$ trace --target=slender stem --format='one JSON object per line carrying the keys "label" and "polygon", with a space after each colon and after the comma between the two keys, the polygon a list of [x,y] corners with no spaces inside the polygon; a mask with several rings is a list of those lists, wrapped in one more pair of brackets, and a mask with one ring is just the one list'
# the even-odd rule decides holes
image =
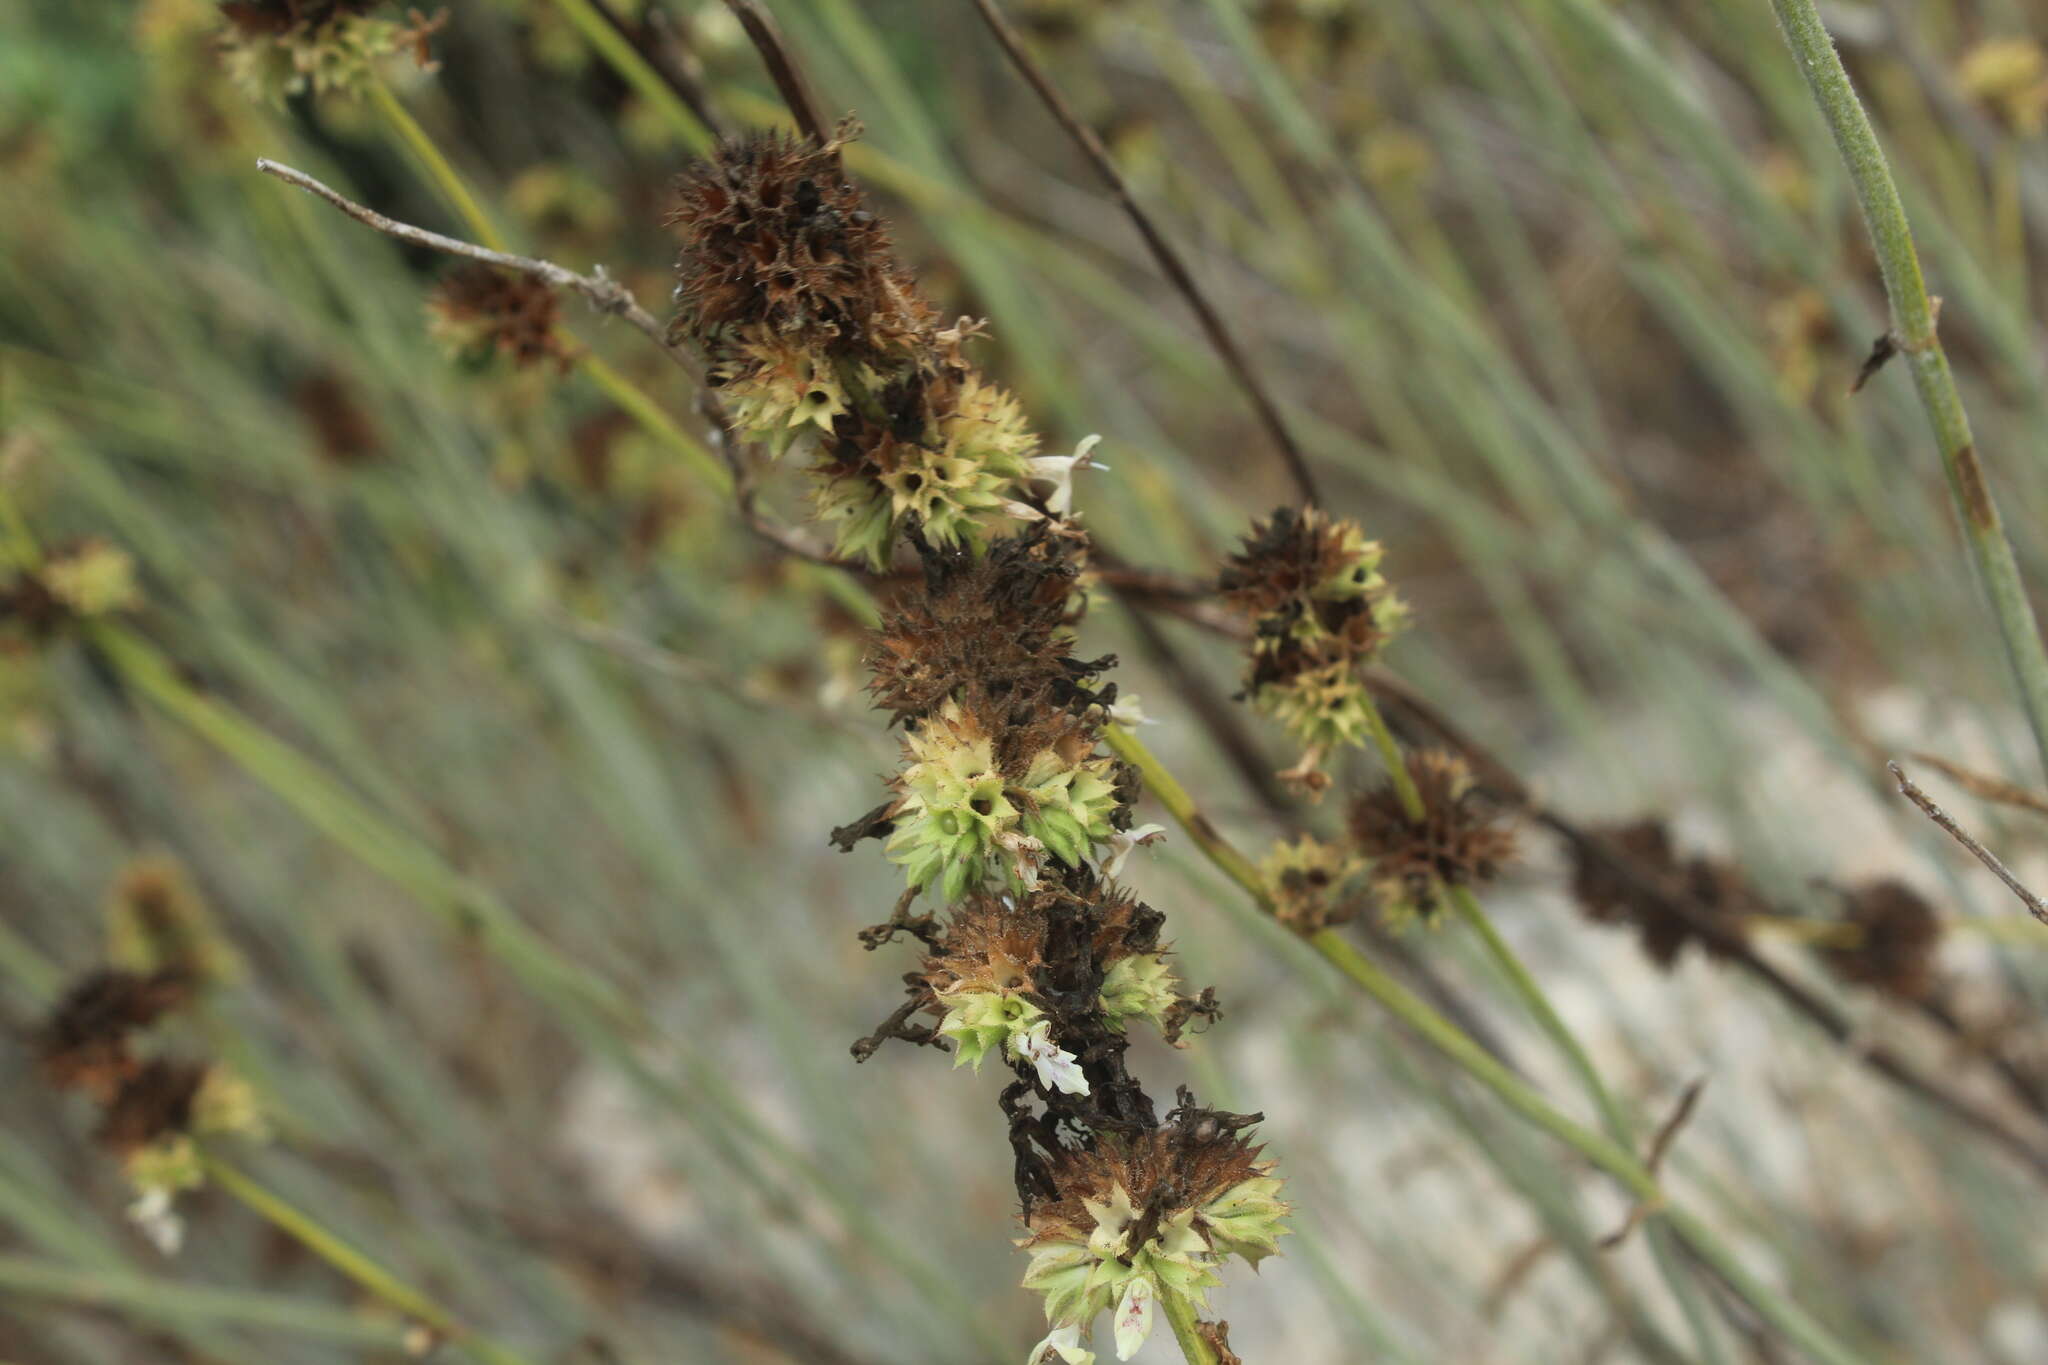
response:
{"label": "slender stem", "polygon": [[1193,1304],[1186,1296],[1172,1289],[1164,1289],[1161,1295],[1161,1307],[1188,1365],[1216,1365],[1217,1358],[1213,1349],[1200,1332],[1200,1320]]}
{"label": "slender stem", "polygon": [[383,82],[373,78],[367,86],[373,105],[402,145],[418,162],[425,173],[473,235],[491,249],[501,252],[507,251],[507,242],[438,146]]}
{"label": "slender stem", "polygon": [[2044,769],[2048,769],[2048,657],[1971,432],[1967,415],[1936,330],[1936,307],[1929,298],[1901,198],[1871,124],[1812,0],[1771,0],[1804,79],[1824,115],[1847,167],[1877,256],[1891,310],[1893,343],[1907,358],[1920,399],[1941,452],[1952,495],[2031,724]]}
{"label": "slender stem", "polygon": [[590,0],[553,0],[556,6],[585,39],[629,84],[673,125],[690,151],[701,154],[710,148],[714,135],[702,115],[683,100],[663,76]]}
{"label": "slender stem", "polygon": [[[1422,1040],[1520,1115],[1620,1182],[1635,1198],[1665,1207],[1673,1227],[1698,1256],[1762,1317],[1816,1360],[1832,1365],[1860,1365],[1861,1358],[1791,1300],[1751,1276],[1715,1233],[1696,1218],[1668,1205],[1657,1179],[1629,1149],[1571,1119],[1334,930],[1326,929],[1306,939],[1315,951]],[[1147,788],[1216,867],[1245,890],[1262,912],[1273,916],[1276,907],[1254,866],[1213,827],[1186,791],[1149,749],[1126,728],[1107,726],[1105,740],[1117,755],[1137,768]]]}
{"label": "slender stem", "polygon": [[525,1357],[469,1329],[445,1309],[346,1242],[311,1217],[222,1160],[208,1154],[203,1160],[208,1175],[219,1187],[369,1293],[442,1334],[487,1365],[531,1365]]}
{"label": "slender stem", "polygon": [[[1595,1107],[1606,1135],[1622,1146],[1633,1149],[1634,1139],[1629,1119],[1604,1082],[1583,1044],[1558,1012],[1528,968],[1501,935],[1468,886],[1458,885],[1447,887],[1450,903],[1480,939],[1485,951],[1521,1003],[1562,1054]],[[1685,1317],[1704,1358],[1713,1363],[1724,1359],[1700,1301],[1696,1288],[1672,1254],[1667,1227],[1653,1222],[1648,1230],[1655,1262]]]}
{"label": "slender stem", "polygon": [[1426,808],[1396,740],[1389,729],[1378,706],[1369,693],[1363,693],[1363,702],[1367,723],[1380,756],[1408,819],[1420,824],[1426,817]]}

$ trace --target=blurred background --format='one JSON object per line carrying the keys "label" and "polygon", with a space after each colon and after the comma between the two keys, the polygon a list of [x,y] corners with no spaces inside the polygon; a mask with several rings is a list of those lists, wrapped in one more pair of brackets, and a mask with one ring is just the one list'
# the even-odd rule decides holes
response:
{"label": "blurred background", "polygon": [[[245,1162],[268,1186],[537,1362],[1014,1362],[1044,1331],[1022,1273],[998,1080],[901,1047],[856,1068],[846,1050],[895,1004],[908,949],[864,953],[854,931],[889,915],[901,874],[825,836],[878,801],[897,749],[861,696],[862,590],[752,534],[703,475],[692,392],[645,339],[565,298],[570,357],[523,368],[437,342],[424,301],[446,268],[253,171],[272,156],[409,223],[478,236],[445,189],[458,178],[513,249],[612,273],[664,312],[674,245],[660,226],[671,180],[708,143],[679,86],[730,130],[783,121],[772,83],[726,7],[697,0],[467,0],[430,37],[434,68],[395,55],[362,87],[260,101],[229,77],[206,0],[0,7],[0,471],[11,535],[120,546],[136,566],[129,650],[9,639],[0,674],[0,1359],[16,1364],[400,1360],[430,1342],[211,1186],[186,1201],[187,1247],[167,1261],[128,1226],[120,1170],[90,1144],[91,1112],[42,1086],[26,1038],[65,982],[108,958],[108,908],[141,858],[179,869],[240,965],[190,1030],[257,1085],[278,1135]],[[1847,392],[1885,311],[1844,171],[1763,0],[1013,0],[1011,18],[1229,318],[1303,440],[1332,509],[1363,522],[1416,618],[1384,664],[1570,821],[1668,820],[1678,852],[1741,870],[1760,960],[1824,1005],[1832,1034],[1750,971],[1695,951],[1661,971],[1628,930],[1579,915],[1563,848],[1533,824],[1488,905],[1644,1128],[1708,1082],[1664,1169],[1675,1193],[1866,1360],[2048,1360],[2048,1263],[2036,1170],[1867,1064],[1882,1046],[2048,1147],[2048,934],[1889,787],[1892,756],[2024,876],[2048,872],[2038,811],[1983,800],[1908,755],[2043,784],[1903,366]],[[1174,833],[1127,869],[1226,1018],[1183,1050],[1137,1044],[1149,1088],[1260,1112],[1298,1213],[1285,1254],[1216,1296],[1246,1361],[1555,1362],[1799,1358],[1716,1292],[1698,1342],[1638,1238],[1603,1252],[1625,1197],[1452,1071],[1247,903]],[[1292,487],[1259,426],[1123,215],[966,6],[937,0],[782,0],[771,7],[827,110],[865,123],[847,158],[940,310],[990,319],[979,362],[1018,393],[1053,451],[1104,437],[1076,503],[1101,545],[1127,562],[1200,579]],[[1878,0],[1824,9],[1893,156],[1956,370],[2027,581],[2046,582],[2042,265],[2048,264],[2048,24],[2023,0]],[[1258,779],[1295,759],[1275,730],[1229,701],[1242,664],[1198,604],[1103,597],[1082,633],[1156,722],[1144,735],[1241,848],[1336,824],[1365,764],[1320,806],[1269,800]],[[1838,981],[1816,953],[1854,885],[1901,876],[1940,913],[1939,1007]],[[1435,980],[1559,1105],[1590,1122],[1586,1104],[1462,931],[1361,927],[1372,951]],[[585,999],[590,978],[655,1022],[629,1031]],[[801,477],[770,476],[763,505],[799,519]],[[1222,704],[1254,748],[1233,758],[1205,716]]]}

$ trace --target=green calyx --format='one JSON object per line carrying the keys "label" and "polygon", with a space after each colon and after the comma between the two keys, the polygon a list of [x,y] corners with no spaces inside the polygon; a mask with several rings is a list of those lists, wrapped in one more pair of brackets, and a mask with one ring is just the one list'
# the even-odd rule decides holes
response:
{"label": "green calyx", "polygon": [[1349,660],[1342,660],[1258,687],[1252,699],[1256,707],[1283,725],[1292,739],[1304,748],[1325,751],[1366,743],[1369,737],[1370,696]]}
{"label": "green calyx", "polygon": [[1108,841],[1117,800],[1106,757],[1069,762],[1049,748],[1036,756],[1019,782],[1009,782],[996,768],[992,740],[954,702],[927,720],[906,741],[913,762],[897,779],[903,797],[892,817],[896,829],[886,844],[887,857],[905,868],[910,887],[936,890],[949,903],[1000,875],[1012,890],[1027,889],[1035,883],[1041,855],[1048,853],[1071,866],[1086,860],[1095,843]]}
{"label": "green calyx", "polygon": [[1019,996],[1000,992],[966,991],[946,998],[951,1004],[938,1029],[941,1036],[950,1039],[955,1045],[954,1066],[970,1065],[977,1073],[990,1051],[1000,1051],[1015,1036],[1025,1033],[1044,1012]]}
{"label": "green calyx", "polygon": [[1158,953],[1139,953],[1118,960],[1107,970],[1100,993],[1103,1011],[1113,1025],[1121,1029],[1130,1019],[1148,1019],[1164,1031],[1167,1013],[1177,1001],[1176,980],[1163,955]]}

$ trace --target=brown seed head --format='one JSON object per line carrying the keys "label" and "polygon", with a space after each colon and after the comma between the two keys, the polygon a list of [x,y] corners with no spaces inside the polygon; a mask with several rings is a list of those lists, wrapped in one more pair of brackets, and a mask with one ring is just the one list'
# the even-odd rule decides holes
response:
{"label": "brown seed head", "polygon": [[930,714],[951,698],[983,710],[1013,708],[1020,702],[1079,710],[1096,698],[1084,681],[1115,664],[1114,655],[1087,662],[1073,656],[1070,597],[1078,569],[1073,542],[1051,534],[1043,522],[1021,533],[993,541],[985,550],[924,548],[924,584],[905,593],[876,635],[868,656],[876,704],[908,722]]}
{"label": "brown seed head", "polygon": [[1334,521],[1314,506],[1301,510],[1283,505],[1264,522],[1255,522],[1241,549],[1227,559],[1218,583],[1228,603],[1248,617],[1259,618],[1288,608],[1360,561],[1363,551],[1347,533],[1348,523]]}
{"label": "brown seed head", "polygon": [[936,997],[956,990],[1013,991],[1034,996],[1098,984],[1101,974],[1120,960],[1138,953],[1162,951],[1158,935],[1163,917],[1112,881],[1099,879],[1078,889],[1050,882],[1023,896],[976,894],[960,904],[922,962],[922,980],[933,998],[932,1013],[944,1012]]}
{"label": "brown seed head", "polygon": [[381,0],[230,0],[220,6],[221,15],[245,38],[281,35],[296,30],[310,32],[324,28],[338,18],[365,14],[377,7]]}
{"label": "brown seed head", "polygon": [[56,1087],[80,1089],[105,1101],[138,1069],[129,1045],[132,1034],[152,1026],[160,1017],[181,1007],[190,997],[190,977],[174,968],[146,974],[112,970],[97,971],[77,981],[60,1000],[39,1035],[41,1059],[46,1078]]}
{"label": "brown seed head", "polygon": [[95,1138],[105,1149],[124,1157],[167,1137],[189,1131],[195,1100],[209,1069],[204,1065],[158,1058],[146,1063],[121,1087],[104,1112]]}
{"label": "brown seed head", "polygon": [[430,330],[468,360],[482,360],[494,353],[509,357],[520,369],[549,358],[566,372],[573,359],[557,328],[559,312],[555,292],[544,283],[526,275],[475,263],[460,266],[443,279],[429,297]]}
{"label": "brown seed head", "polygon": [[1355,801],[1350,814],[1350,830],[1357,850],[1369,860],[1371,879],[1390,911],[1408,909],[1427,918],[1438,910],[1438,885],[1470,885],[1492,879],[1515,852],[1514,835],[1478,793],[1464,761],[1442,750],[1417,750],[1406,755],[1406,768],[1422,799],[1423,817],[1412,821],[1391,781]]}
{"label": "brown seed head", "polygon": [[1942,925],[1932,906],[1911,888],[1898,880],[1884,879],[1854,887],[1847,899],[1847,924],[1857,930],[1853,940],[1823,945],[1822,958],[1841,979],[1909,1001],[1925,998],[1934,984],[1934,955],[1942,934]]}
{"label": "brown seed head", "polygon": [[[1708,858],[1679,859],[1662,821],[1646,819],[1624,824],[1594,827],[1586,832],[1614,856],[1620,867],[1582,846],[1574,845],[1573,895],[1588,918],[1600,923],[1631,923],[1637,926],[1644,952],[1662,969],[1672,968],[1687,943],[1698,941],[1709,954],[1725,955],[1730,944],[1747,936],[1746,919],[1760,908],[1757,898],[1737,869]],[[1702,934],[1692,921],[1671,907],[1683,904],[1713,930]]]}
{"label": "brown seed head", "polygon": [[678,182],[674,207],[666,220],[681,239],[674,335],[710,342],[728,328],[757,325],[772,331],[801,334],[807,342],[837,353],[867,358],[904,354],[931,330],[936,317],[893,258],[886,226],[866,206],[862,193],[844,172],[836,142],[823,147],[807,138],[766,134],[721,145],[709,160],[695,164]]}
{"label": "brown seed head", "polygon": [[[1048,1167],[1058,1197],[1032,1205],[1026,1222],[1034,1238],[1087,1237],[1096,1223],[1082,1201],[1108,1203],[1115,1188],[1121,1184],[1135,1209],[1152,1213],[1155,1228],[1181,1210],[1201,1207],[1241,1182],[1267,1173],[1271,1164],[1261,1162],[1262,1147],[1249,1141],[1243,1131],[1264,1119],[1262,1114],[1242,1115],[1196,1106],[1186,1090],[1180,1091],[1180,1103],[1157,1128],[1138,1134],[1102,1133],[1090,1147],[1066,1150],[1053,1157]],[[1133,1236],[1132,1246],[1141,1246],[1146,1238]]]}

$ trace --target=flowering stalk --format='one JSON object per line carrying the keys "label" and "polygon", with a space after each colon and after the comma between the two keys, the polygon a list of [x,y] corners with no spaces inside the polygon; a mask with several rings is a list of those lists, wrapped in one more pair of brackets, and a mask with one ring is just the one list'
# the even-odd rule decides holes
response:
{"label": "flowering stalk", "polygon": [[1878,261],[1892,315],[1890,345],[1905,356],[1940,451],[1954,504],[1969,542],[1975,568],[1987,594],[2044,766],[2048,770],[2048,656],[1972,434],[1968,418],[1936,328],[1937,307],[1929,298],[1904,207],[1882,149],[1813,0],[1771,0],[1803,78],[1827,122],[1850,175]]}

